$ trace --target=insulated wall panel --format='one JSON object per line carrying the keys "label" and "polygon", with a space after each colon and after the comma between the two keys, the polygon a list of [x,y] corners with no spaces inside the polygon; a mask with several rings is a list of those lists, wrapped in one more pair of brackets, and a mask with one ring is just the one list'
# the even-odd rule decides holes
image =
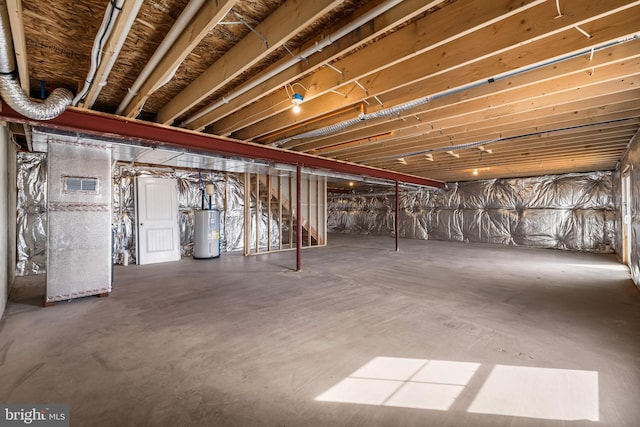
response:
{"label": "insulated wall panel", "polygon": [[[629,265],[634,282],[640,287],[640,133],[637,133],[630,143],[628,151],[620,163],[620,170],[629,175],[630,179],[630,198],[629,203],[630,217],[628,218],[630,222],[630,242]],[[619,216],[617,221],[616,234],[621,241],[622,239],[622,218]],[[622,206],[621,185],[617,185],[618,191],[618,206]],[[615,178],[620,179],[621,174],[617,173]]]}
{"label": "insulated wall panel", "polygon": [[48,149],[47,210],[48,214],[47,253],[46,301],[50,302],[111,292],[111,148],[103,143],[85,139],[55,135],[47,135]]}
{"label": "insulated wall panel", "polygon": [[19,152],[17,156],[17,168],[16,185],[17,189],[16,224],[16,274],[20,276],[46,272],[46,233],[47,225],[46,202],[47,165],[45,153]]}
{"label": "insulated wall panel", "polygon": [[[403,191],[400,195],[400,236],[422,239],[499,244],[611,253],[615,247],[615,223],[612,172],[593,172],[593,173],[560,175],[515,179],[498,179],[456,183],[449,183],[446,189],[426,189]],[[370,233],[391,236],[394,232],[394,213],[395,195],[364,194],[332,195],[329,201],[329,230],[335,232]]]}

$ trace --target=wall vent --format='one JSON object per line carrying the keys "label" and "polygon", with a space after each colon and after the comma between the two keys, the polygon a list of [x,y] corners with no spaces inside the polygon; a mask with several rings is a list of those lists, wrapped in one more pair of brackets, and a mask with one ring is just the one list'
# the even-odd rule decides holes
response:
{"label": "wall vent", "polygon": [[74,177],[64,177],[65,185],[64,187],[66,192],[80,192],[97,193],[98,183],[98,178]]}

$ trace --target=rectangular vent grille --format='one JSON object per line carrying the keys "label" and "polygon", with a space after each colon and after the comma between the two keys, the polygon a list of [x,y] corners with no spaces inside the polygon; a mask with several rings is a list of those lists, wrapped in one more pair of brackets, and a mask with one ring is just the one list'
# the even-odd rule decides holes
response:
{"label": "rectangular vent grille", "polygon": [[65,190],[71,192],[86,192],[97,193],[97,188],[98,178],[66,177],[65,180]]}

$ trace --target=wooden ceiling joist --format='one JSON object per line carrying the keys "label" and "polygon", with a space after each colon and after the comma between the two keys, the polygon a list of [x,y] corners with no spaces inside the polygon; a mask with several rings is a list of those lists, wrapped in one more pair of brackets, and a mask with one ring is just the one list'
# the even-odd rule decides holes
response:
{"label": "wooden ceiling joist", "polygon": [[91,107],[96,100],[103,86],[108,84],[108,77],[124,43],[127,36],[128,36],[134,21],[142,5],[142,1],[125,1],[119,14],[114,27],[102,50],[102,57],[94,75],[92,84],[80,105]]}
{"label": "wooden ceiling joist", "polygon": [[[622,81],[607,82],[589,87],[582,92],[578,89],[572,89],[569,94],[575,97],[564,97],[564,103],[555,104],[557,98],[551,97],[542,100],[552,105],[527,103],[518,110],[513,106],[521,103],[508,104],[482,110],[473,109],[466,113],[463,106],[446,107],[446,111],[434,111],[432,115],[426,114],[418,119],[396,120],[367,128],[362,131],[355,131],[311,142],[295,148],[301,151],[333,146],[346,142],[367,137],[369,132],[378,135],[388,132],[392,133],[386,140],[396,139],[406,145],[411,143],[401,141],[409,138],[416,137],[421,138],[442,136],[446,138],[457,138],[457,135],[473,136],[474,124],[478,129],[493,128],[498,132],[506,130],[521,122],[530,123],[534,128],[541,118],[566,113],[574,114],[575,118],[593,113],[604,113],[596,109],[603,106],[609,112],[617,108],[616,104],[631,102],[633,107],[634,97],[638,95],[638,75]],[[368,148],[384,143],[386,139],[380,139],[370,144]],[[589,99],[583,99],[577,96],[576,92],[580,92],[580,96],[589,92]],[[453,117],[446,113],[453,109]],[[629,109],[624,106],[623,111]]]}
{"label": "wooden ceiling joist", "polygon": [[157,66],[143,84],[141,88],[126,108],[122,114],[128,117],[136,117],[149,96],[164,82],[171,76],[184,60],[203,39],[211,29],[220,23],[239,0],[219,0],[217,1],[207,1],[171,47],[170,51],[162,58]]}
{"label": "wooden ceiling joist", "polygon": [[[358,72],[358,80],[368,91],[350,90],[353,85],[348,79],[346,84],[337,86],[330,83],[326,85],[339,93],[349,93],[346,97],[332,94],[306,102],[299,120],[305,120],[334,109],[339,108],[377,96],[382,97],[387,92],[418,83],[428,91],[423,96],[430,96],[449,89],[496,77],[495,67],[496,61],[500,64],[503,72],[523,68],[542,61],[554,59],[563,52],[584,50],[628,35],[638,31],[637,17],[640,13],[640,6],[627,8],[617,13],[610,13],[595,19],[607,10],[603,5],[594,9],[584,3],[576,7],[574,13],[559,20],[548,19],[551,3],[547,2],[510,17],[501,23],[500,31],[496,33],[493,27],[483,28],[418,55],[408,57],[405,61],[363,76]],[[267,130],[280,129],[288,126],[291,120],[290,114],[279,114],[232,134],[239,139],[251,140],[265,134]],[[358,62],[353,61],[351,66],[356,67],[384,53],[372,48],[371,52],[361,49]],[[440,75],[454,71],[456,76],[443,79],[443,87],[435,87],[424,80],[430,77]],[[592,38],[587,38],[575,30],[575,25],[582,24],[590,19],[596,21],[589,28]],[[473,67],[475,63],[491,57],[484,68]],[[539,42],[540,48],[531,50],[527,44]],[[338,65],[345,75],[349,75],[349,68]],[[322,81],[314,81],[315,86],[322,86]],[[421,98],[420,94],[414,92],[414,99]],[[491,38],[492,44],[484,43]],[[523,40],[524,33],[528,39]],[[347,59],[352,60],[355,54]]]}
{"label": "wooden ceiling joist", "polygon": [[[210,131],[218,135],[227,136],[238,128],[235,126],[246,126],[262,119],[263,115],[277,108],[284,100],[286,105],[290,106],[290,99],[283,87],[298,81],[311,91],[304,94],[306,99],[312,99],[315,91],[313,85],[307,86],[301,78],[322,68],[328,68],[333,74],[340,73],[332,64],[335,60],[345,56],[351,51],[372,41],[395,27],[417,15],[422,14],[445,0],[436,0],[426,3],[422,0],[405,0],[374,19],[343,36],[326,47],[283,71],[205,114],[188,125],[189,129],[202,129],[211,124],[215,125]],[[355,20],[383,2],[379,0],[367,4],[367,6],[353,15]],[[291,58],[285,58],[266,69],[265,74],[281,68],[289,62]],[[337,25],[323,33],[323,38],[339,30],[342,25]],[[318,39],[298,50],[303,51],[314,46]],[[301,53],[296,51],[296,56]]]}
{"label": "wooden ceiling joist", "polygon": [[188,110],[260,61],[280,48],[295,35],[302,31],[321,16],[341,3],[337,0],[323,0],[311,1],[294,0],[286,2],[254,29],[262,37],[257,37],[253,34],[243,39],[192,83],[181,92],[158,112],[158,122],[166,124],[172,123],[174,119]]}
{"label": "wooden ceiling joist", "polygon": [[[77,125],[79,130],[98,132],[94,125],[82,123],[82,119],[97,121],[107,135],[111,125],[126,135],[130,123],[137,133],[131,138],[159,138],[160,145],[213,152],[273,156],[290,160],[303,158],[318,162],[358,162],[355,168],[373,165],[389,173],[410,171],[417,176],[450,180],[519,176],[615,168],[628,139],[640,129],[640,0],[464,0],[285,0],[173,0],[153,1],[127,0],[111,39],[106,41],[95,81],[83,103],[69,111],[76,120],[69,123],[67,113],[49,126]],[[57,4],[54,9],[44,0],[6,0],[20,77],[24,92],[43,100],[56,86],[75,91],[83,87],[91,65],[92,47],[104,17],[105,0],[82,0]],[[301,114],[292,114],[292,88],[304,96]],[[2,115],[21,124],[31,124],[2,111]],[[493,154],[472,147],[483,143]],[[105,116],[115,111],[125,117]],[[440,150],[452,151],[457,155],[442,154]],[[176,137],[178,146],[166,141]],[[175,123],[175,128],[157,124]]]}
{"label": "wooden ceiling joist", "polygon": [[[346,92],[346,86],[354,85],[354,81],[366,79],[367,75],[377,72],[432,49],[445,42],[462,37],[470,32],[490,25],[495,21],[541,3],[539,0],[526,1],[514,9],[512,1],[504,0],[490,3],[485,0],[474,0],[467,2],[458,2],[428,15],[409,26],[404,27],[385,38],[333,63],[331,68],[327,67],[317,70],[311,75],[299,81],[301,85],[310,89],[305,93],[305,110],[303,114],[304,119],[315,116],[310,110],[314,98],[320,103],[326,102],[319,98],[333,91]],[[213,126],[217,133],[229,134],[283,112],[290,107],[289,103],[281,103],[281,99],[288,99],[284,90],[278,90],[262,101],[244,109],[245,114],[241,117],[237,115],[221,120]],[[352,97],[348,98],[343,104],[357,103],[368,96]],[[435,21],[444,23],[444,31],[440,32],[433,31]],[[264,105],[270,106],[269,116],[253,114],[264,110]],[[466,17],[463,21],[457,18],[462,14]]]}

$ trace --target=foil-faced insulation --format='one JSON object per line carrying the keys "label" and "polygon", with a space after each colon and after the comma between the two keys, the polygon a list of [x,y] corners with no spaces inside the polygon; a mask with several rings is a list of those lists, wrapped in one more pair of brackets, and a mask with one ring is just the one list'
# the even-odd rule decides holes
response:
{"label": "foil-faced insulation", "polygon": [[[636,134],[631,143],[627,153],[621,162],[620,169],[618,174],[620,179],[624,179],[628,177],[629,188],[628,193],[629,196],[628,205],[629,236],[628,234],[629,244],[626,246],[629,248],[628,263],[631,271],[631,275],[636,285],[640,286],[640,138],[640,134]],[[619,246],[619,254],[622,254],[622,228],[623,226],[622,217],[619,217],[617,231],[621,242]],[[620,195],[616,202],[617,205],[622,207],[622,185],[619,181],[620,191]]]}
{"label": "foil-faced insulation", "polygon": [[47,214],[46,210],[47,200],[46,194],[47,172],[46,153],[40,153],[18,152],[17,157],[17,201],[16,246],[17,250],[16,257],[16,273],[19,276],[42,273],[46,272],[46,254]]}
{"label": "foil-faced insulation", "polygon": [[[615,250],[615,220],[612,172],[594,172],[590,173],[547,176],[529,178],[484,180],[449,184],[447,189],[424,189],[400,192],[400,237],[410,238],[484,243],[610,253]],[[329,231],[394,235],[395,192],[378,194],[329,195]]]}
{"label": "foil-faced insulation", "polygon": [[[502,179],[448,184],[448,190],[424,189],[401,192],[400,237],[424,239],[477,242],[601,252],[612,252],[619,244],[615,237],[616,226],[614,205],[613,174],[609,172],[590,173],[517,179]],[[201,207],[200,182],[211,182],[216,187],[211,206],[221,210],[221,251],[244,250],[244,184],[241,176],[219,172],[203,172],[117,163],[112,171],[112,223],[115,263],[135,262],[134,177],[138,174],[175,177],[179,183],[180,232],[183,256],[191,256],[193,248],[193,210]],[[46,232],[47,226],[46,195],[46,153],[18,153],[17,254],[16,275],[42,274],[46,269]],[[394,235],[395,192],[353,195],[328,195],[328,231],[333,232],[368,233],[382,235]],[[258,238],[261,249],[267,246],[268,232],[267,208],[260,208],[261,234]],[[271,244],[277,244],[279,229],[276,218],[271,219]],[[256,215],[256,197],[251,195],[251,226],[255,231]],[[634,160],[640,163],[640,149],[636,148]],[[636,248],[635,261],[640,261],[640,248]],[[254,250],[256,242],[253,237],[250,244]],[[636,216],[640,216],[640,207],[636,207]]]}
{"label": "foil-faced insulation", "polygon": [[[184,170],[171,168],[127,164],[115,164],[112,170],[112,227],[114,263],[135,263],[136,243],[134,177],[141,174],[153,176],[174,178],[178,180],[179,223],[182,256],[191,256],[193,251],[194,219],[193,211],[202,207],[200,187],[206,183],[214,184],[215,191],[212,197],[212,207],[221,210],[221,251],[239,251],[244,249],[244,184],[240,175],[221,172]],[[46,202],[47,174],[46,153],[23,153],[18,153],[17,253],[16,275],[27,275],[44,273],[46,269],[47,214]],[[270,234],[274,246],[279,238],[279,228],[275,217],[271,217],[271,233],[267,233],[268,227],[267,208],[262,205],[260,211],[261,231],[258,242],[261,248],[266,248]],[[256,199],[252,194],[251,223],[254,230],[257,216],[255,207]],[[255,249],[255,239],[251,239],[251,247]],[[205,198],[205,209],[209,198]]]}
{"label": "foil-faced insulation", "polygon": [[47,219],[48,223],[47,242],[46,302],[52,302],[92,295],[105,294],[111,292],[111,255],[112,251],[111,226],[111,148],[108,144],[90,139],[56,135],[47,136],[48,143],[47,164]]}
{"label": "foil-faced insulation", "polygon": [[623,221],[622,185],[621,180],[620,163],[613,175],[613,187],[614,197],[615,217],[616,243],[615,250],[618,260],[623,263],[623,242],[622,231]]}
{"label": "foil-faced insulation", "polygon": [[[215,190],[211,200],[211,207],[221,210],[220,241],[222,251],[231,251],[242,250],[244,246],[244,185],[237,175],[222,172],[183,170],[172,168],[160,168],[141,165],[117,164],[113,171],[113,222],[114,244],[114,263],[122,264],[126,256],[129,263],[135,263],[136,243],[134,178],[138,175],[173,178],[177,179],[178,186],[179,225],[182,256],[191,256],[193,252],[194,228],[194,210],[202,208],[202,197],[200,189],[207,183],[213,184]],[[205,209],[208,208],[208,197],[205,197]]]}

